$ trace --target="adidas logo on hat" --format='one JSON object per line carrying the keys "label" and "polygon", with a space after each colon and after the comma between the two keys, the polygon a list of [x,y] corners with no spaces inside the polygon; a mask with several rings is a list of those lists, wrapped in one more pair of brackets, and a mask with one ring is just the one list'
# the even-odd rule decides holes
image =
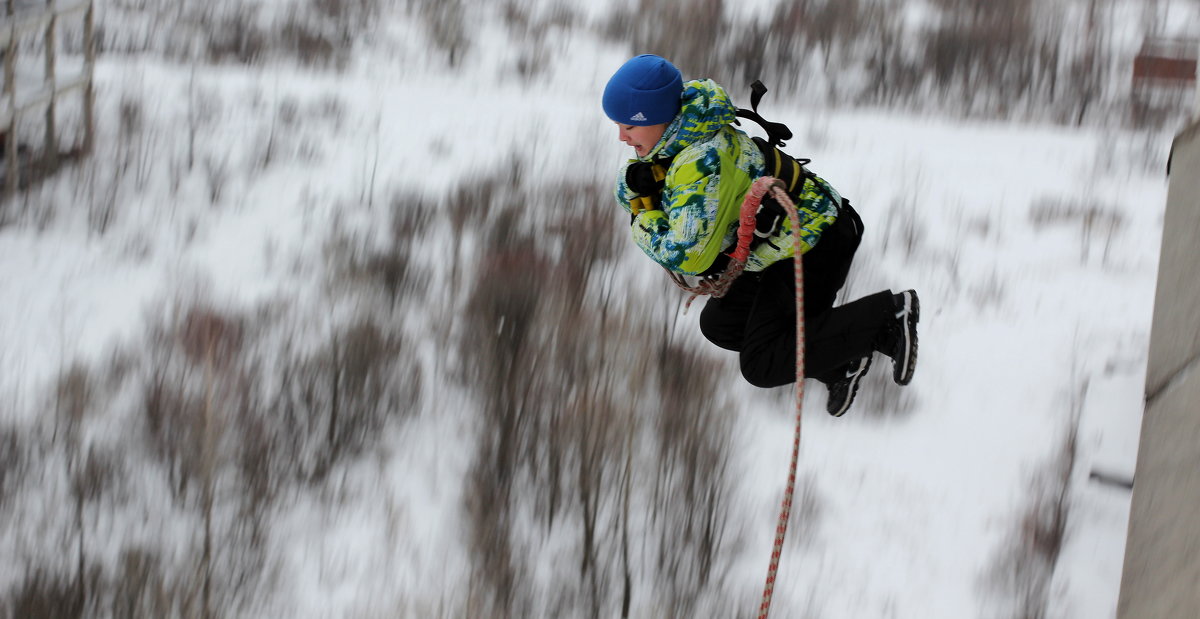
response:
{"label": "adidas logo on hat", "polygon": [[677,68],[664,58],[648,54],[642,54],[629,60],[616,71],[605,87],[601,102],[607,117],[614,122],[642,126],[669,123],[677,116],[682,106],[683,88],[682,76]]}

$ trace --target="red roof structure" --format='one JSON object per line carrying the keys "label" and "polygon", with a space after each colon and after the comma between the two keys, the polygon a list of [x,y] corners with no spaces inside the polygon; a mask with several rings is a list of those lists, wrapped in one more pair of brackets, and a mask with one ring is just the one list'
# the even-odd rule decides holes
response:
{"label": "red roof structure", "polygon": [[1159,124],[1172,117],[1181,116],[1186,117],[1194,110],[1198,60],[1200,56],[1200,40],[1188,39],[1146,38],[1134,60],[1131,82],[1131,96],[1133,104],[1133,120],[1137,125]]}

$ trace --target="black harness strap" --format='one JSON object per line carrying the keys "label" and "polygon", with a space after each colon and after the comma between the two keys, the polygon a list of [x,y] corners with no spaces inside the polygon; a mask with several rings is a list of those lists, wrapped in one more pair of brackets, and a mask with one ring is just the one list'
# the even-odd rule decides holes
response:
{"label": "black harness strap", "polygon": [[[767,121],[757,111],[757,107],[768,90],[759,79],[751,85],[751,109],[739,108],[736,113],[737,117],[748,119],[760,125],[767,134],[767,138],[751,137],[764,157],[766,173],[782,181],[790,197],[799,205],[806,181],[812,181],[815,189],[837,206],[839,217],[847,214],[857,233],[861,235],[861,221],[847,198],[836,198],[830,187],[806,167],[812,161],[807,158],[795,158],[780,149],[794,136],[791,130],[782,123]],[[772,221],[784,216],[783,210],[774,200],[764,200],[758,216],[760,224]],[[754,244],[765,241],[759,237]]]}
{"label": "black harness strap", "polygon": [[739,108],[736,112],[736,116],[750,120],[760,125],[767,133],[770,145],[781,147],[786,146],[785,140],[790,140],[794,135],[785,124],[765,120],[757,111],[757,107],[763,96],[768,90],[759,79],[751,85],[751,109]]}
{"label": "black harness strap", "polygon": [[804,158],[798,159],[790,156],[761,137],[751,137],[763,155],[767,174],[780,180],[784,183],[786,191],[795,198],[796,192],[802,189],[803,180],[814,176],[806,167],[812,160]]}
{"label": "black harness strap", "polygon": [[626,175],[626,184],[636,195],[631,200],[631,213],[634,219],[642,212],[650,210],[661,210],[662,194],[665,187],[665,178],[674,157],[657,157],[649,161],[639,161],[629,165]]}

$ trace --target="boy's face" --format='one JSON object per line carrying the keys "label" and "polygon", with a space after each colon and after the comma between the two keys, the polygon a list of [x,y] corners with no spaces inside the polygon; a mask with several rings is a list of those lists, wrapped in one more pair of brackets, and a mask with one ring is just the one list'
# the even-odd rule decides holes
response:
{"label": "boy's face", "polygon": [[619,139],[624,143],[634,148],[638,157],[645,157],[660,140],[668,125],[667,123],[645,126],[639,126],[617,123],[619,130]]}

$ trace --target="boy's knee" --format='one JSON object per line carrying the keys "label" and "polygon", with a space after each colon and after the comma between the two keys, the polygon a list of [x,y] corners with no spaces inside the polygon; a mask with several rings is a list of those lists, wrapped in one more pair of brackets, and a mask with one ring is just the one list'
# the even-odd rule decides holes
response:
{"label": "boy's knee", "polygon": [[759,388],[768,389],[788,384],[794,381],[794,368],[784,376],[785,372],[781,372],[779,368],[774,367],[754,357],[743,354],[740,359],[740,368],[743,378],[751,385]]}
{"label": "boy's knee", "polygon": [[732,328],[729,319],[718,312],[706,311],[701,313],[699,320],[699,327],[702,334],[708,341],[724,349],[735,351],[740,350],[742,334],[739,330]]}

